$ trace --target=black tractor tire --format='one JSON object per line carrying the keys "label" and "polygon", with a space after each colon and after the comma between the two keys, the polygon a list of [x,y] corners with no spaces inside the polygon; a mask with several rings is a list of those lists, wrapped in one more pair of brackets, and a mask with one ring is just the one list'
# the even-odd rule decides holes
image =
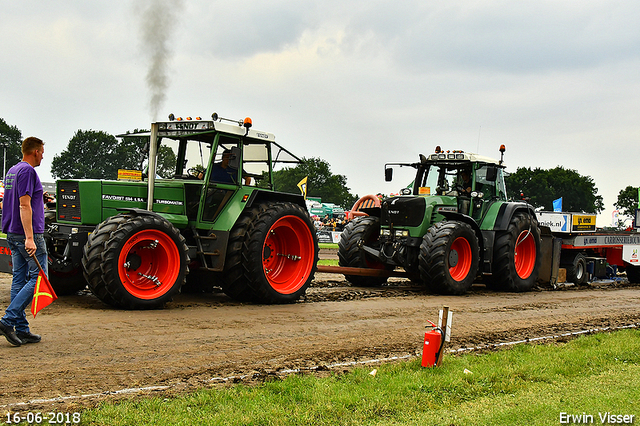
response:
{"label": "black tractor tire", "polygon": [[461,295],[469,291],[478,274],[479,262],[479,243],[476,234],[470,225],[462,222],[452,221],[444,221],[436,223],[427,230],[420,247],[419,262],[419,270],[422,281],[429,290],[435,293],[442,294]]}
{"label": "black tractor tire", "polygon": [[625,264],[625,269],[629,282],[632,283],[640,284],[640,266],[634,266],[627,264]]}
{"label": "black tractor tire", "polygon": [[314,277],[317,268],[318,256],[318,242],[314,226],[306,209],[296,204],[288,202],[275,202],[267,204],[261,204],[242,215],[238,223],[233,228],[227,250],[224,278],[224,291],[236,299],[268,304],[292,303],[298,300],[306,291]]}
{"label": "black tractor tire", "polygon": [[[378,217],[370,216],[360,216],[350,221],[344,229],[341,235],[338,252],[339,266],[347,267],[392,270],[394,269],[393,265],[388,265],[378,260],[367,254],[361,249],[361,245],[365,245],[376,250],[380,250],[380,221]],[[353,286],[370,287],[380,286],[387,281],[388,277],[375,277],[351,275],[345,275],[345,277]]]}
{"label": "black tractor tire", "polygon": [[109,296],[108,301],[115,302],[114,307],[128,309],[154,309],[163,307],[180,289],[188,272],[188,250],[184,238],[172,224],[157,215],[136,215],[122,214],[110,219],[119,223],[102,246],[102,282]]}
{"label": "black tractor tire", "polygon": [[568,253],[568,255],[563,257],[561,263],[561,267],[565,268],[566,272],[566,281],[574,283],[576,285],[583,285],[587,283],[588,278],[586,257],[581,253]]}
{"label": "black tractor tire", "polygon": [[242,302],[250,302],[256,300],[254,293],[245,277],[243,261],[244,244],[246,239],[247,231],[252,223],[260,212],[266,210],[267,205],[263,204],[251,208],[244,211],[237,220],[230,233],[227,248],[224,267],[224,271],[220,277],[223,292],[233,299]]}
{"label": "black tractor tire", "polygon": [[489,286],[493,289],[511,292],[522,292],[531,290],[536,283],[541,263],[541,241],[540,232],[537,221],[534,217],[526,213],[518,212],[513,215],[506,231],[497,233],[494,245],[494,249],[491,282]]}
{"label": "black tractor tire", "polygon": [[103,302],[111,306],[118,306],[117,302],[108,292],[103,278],[102,265],[102,257],[106,242],[110,239],[111,235],[119,226],[133,217],[132,215],[119,214],[115,216],[111,217],[97,225],[93,231],[88,237],[87,242],[83,248],[83,255],[82,262],[84,278],[88,284],[89,288],[94,295]]}

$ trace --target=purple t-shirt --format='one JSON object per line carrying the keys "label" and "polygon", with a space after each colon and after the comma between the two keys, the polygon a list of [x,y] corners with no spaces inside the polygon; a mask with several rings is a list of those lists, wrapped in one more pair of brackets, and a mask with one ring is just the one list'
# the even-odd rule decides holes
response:
{"label": "purple t-shirt", "polygon": [[27,195],[31,196],[32,219],[33,234],[44,233],[44,211],[43,188],[40,180],[34,168],[28,163],[23,161],[15,165],[9,169],[4,180],[5,190],[3,203],[2,226],[3,233],[12,233],[25,235],[20,216],[20,197]]}

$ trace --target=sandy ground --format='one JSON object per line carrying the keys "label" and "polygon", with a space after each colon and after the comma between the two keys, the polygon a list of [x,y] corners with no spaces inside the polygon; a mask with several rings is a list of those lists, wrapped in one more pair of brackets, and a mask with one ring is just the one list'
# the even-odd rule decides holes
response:
{"label": "sandy ground", "polygon": [[[481,285],[475,285],[471,294],[454,297],[429,295],[406,280],[393,279],[390,285],[375,289],[349,287],[341,275],[318,274],[304,301],[290,305],[270,306],[238,304],[222,294],[180,294],[161,311],[125,311],[112,309],[87,292],[61,298],[30,320],[33,332],[43,335],[41,343],[13,347],[0,337],[0,408],[4,411],[24,411],[45,406],[65,410],[91,405],[105,398],[134,397],[113,395],[113,391],[150,386],[161,386],[162,392],[171,394],[220,384],[223,378],[245,375],[260,379],[278,374],[286,369],[307,368],[345,362],[400,356],[420,356],[427,320],[437,321],[439,309],[448,305],[455,315],[450,349],[536,337],[597,327],[619,326],[640,323],[640,286],[610,285],[533,291],[525,294],[505,294],[489,292]],[[0,273],[0,314],[9,303],[10,275]],[[61,398],[57,402],[33,402]]]}

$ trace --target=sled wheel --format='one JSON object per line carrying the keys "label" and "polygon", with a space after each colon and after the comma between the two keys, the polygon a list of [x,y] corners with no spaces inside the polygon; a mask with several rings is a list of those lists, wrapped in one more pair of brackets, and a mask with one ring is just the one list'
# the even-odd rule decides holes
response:
{"label": "sled wheel", "polygon": [[476,277],[479,263],[479,245],[477,236],[471,226],[463,222],[449,221],[442,221],[435,224],[428,230],[424,237],[420,248],[419,261],[419,270],[423,282],[431,291],[442,294],[464,294],[470,289]]}
{"label": "sled wheel", "polygon": [[588,277],[587,272],[587,265],[585,256],[581,253],[574,253],[570,252],[561,259],[561,267],[566,268],[566,278],[567,282],[572,282],[577,285],[584,285],[587,281]]}
{"label": "sled wheel", "polygon": [[287,202],[276,202],[261,210],[247,231],[244,247],[245,268],[244,274],[249,287],[254,291],[255,301],[266,303],[290,303],[296,301],[306,290],[314,276],[318,258],[318,245],[313,224],[306,210],[299,205]]}
{"label": "sled wheel", "polygon": [[104,245],[102,272],[106,290],[119,307],[130,309],[147,309],[161,307],[179,291],[188,270],[188,250],[182,236],[174,226],[161,217],[153,215],[132,216],[129,220],[123,221],[111,235]]}
{"label": "sled wheel", "polygon": [[497,233],[494,248],[492,271],[491,287],[499,290],[517,292],[529,291],[535,284],[537,279],[541,261],[540,248],[541,244],[540,233],[536,219],[528,214],[520,212],[514,214],[505,232]]}
{"label": "sled wheel", "polygon": [[[362,246],[370,247],[377,251],[380,251],[380,221],[378,217],[372,216],[365,216],[355,218],[348,223],[341,235],[338,252],[339,266],[360,268],[381,269],[393,270],[393,266],[385,264],[365,252]],[[387,281],[387,277],[373,277],[350,275],[345,275],[345,278],[352,284],[356,286],[370,287],[379,286],[383,284]]]}

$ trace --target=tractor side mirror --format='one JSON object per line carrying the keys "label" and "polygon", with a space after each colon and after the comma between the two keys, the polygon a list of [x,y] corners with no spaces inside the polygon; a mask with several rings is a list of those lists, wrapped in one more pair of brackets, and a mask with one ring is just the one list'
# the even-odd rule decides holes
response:
{"label": "tractor side mirror", "polygon": [[239,169],[240,165],[240,163],[241,151],[239,147],[235,146],[231,147],[231,156],[229,160],[229,166],[235,169]]}
{"label": "tractor side mirror", "polygon": [[486,176],[486,180],[489,182],[495,182],[497,179],[498,171],[497,167],[488,167],[487,169]]}
{"label": "tractor side mirror", "polygon": [[385,168],[385,180],[386,182],[390,182],[392,181],[393,173],[393,169],[391,168]]}

